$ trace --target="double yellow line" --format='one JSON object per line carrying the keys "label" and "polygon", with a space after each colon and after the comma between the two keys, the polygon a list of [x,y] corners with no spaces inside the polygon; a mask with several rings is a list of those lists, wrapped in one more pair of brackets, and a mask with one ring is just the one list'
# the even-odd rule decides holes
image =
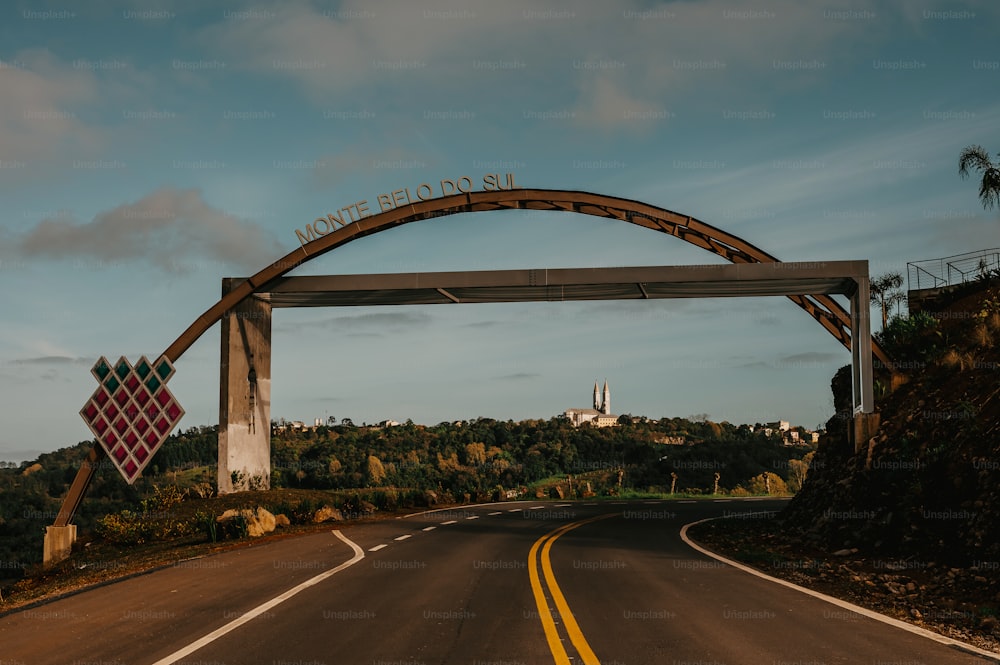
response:
{"label": "double yellow line", "polygon": [[528,560],[529,578],[543,628],[551,652],[557,665],[572,665],[557,631],[552,612],[547,603],[539,572],[539,561],[544,580],[568,635],[584,665],[601,665],[581,631],[555,579],[549,556],[552,545],[560,536],[583,525],[599,520],[614,517],[618,513],[611,513],[567,524],[553,530],[536,541],[530,550]]}

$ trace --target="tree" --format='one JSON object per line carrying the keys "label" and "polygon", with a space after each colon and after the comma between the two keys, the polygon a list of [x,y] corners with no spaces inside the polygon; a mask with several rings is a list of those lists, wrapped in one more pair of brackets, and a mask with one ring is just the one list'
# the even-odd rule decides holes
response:
{"label": "tree", "polygon": [[890,272],[877,277],[870,282],[870,299],[872,304],[880,305],[882,320],[882,330],[886,327],[888,319],[888,312],[892,307],[906,301],[906,297],[904,293],[898,290],[903,282],[902,274],[896,272]]}
{"label": "tree", "polygon": [[963,179],[969,176],[970,169],[981,173],[979,196],[985,209],[992,209],[994,205],[1000,205],[1000,165],[996,165],[990,160],[989,155],[985,149],[978,145],[973,145],[965,148],[960,155],[959,166],[959,174]]}
{"label": "tree", "polygon": [[384,466],[379,458],[374,455],[369,455],[367,462],[368,479],[371,486],[376,486],[380,485],[386,476],[386,472]]}

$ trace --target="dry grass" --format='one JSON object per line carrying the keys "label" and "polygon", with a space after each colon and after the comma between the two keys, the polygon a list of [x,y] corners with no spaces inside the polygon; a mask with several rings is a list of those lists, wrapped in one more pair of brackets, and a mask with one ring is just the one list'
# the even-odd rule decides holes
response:
{"label": "dry grass", "polygon": [[970,352],[961,352],[951,348],[941,359],[941,363],[946,367],[963,371],[974,368],[976,362],[976,355]]}
{"label": "dry grass", "polygon": [[978,348],[991,348],[993,344],[993,337],[987,325],[985,323],[976,326],[972,332],[972,340],[974,345]]}

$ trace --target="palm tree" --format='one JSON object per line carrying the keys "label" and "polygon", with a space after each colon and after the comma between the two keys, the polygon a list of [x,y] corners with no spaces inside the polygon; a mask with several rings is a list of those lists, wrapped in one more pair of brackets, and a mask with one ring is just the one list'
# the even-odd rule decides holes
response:
{"label": "palm tree", "polygon": [[995,205],[1000,205],[1000,166],[996,165],[990,160],[989,155],[985,149],[978,145],[965,147],[960,156],[959,165],[959,173],[963,179],[968,177],[970,169],[977,171],[982,173],[979,195],[985,209],[990,209]]}
{"label": "palm tree", "polygon": [[900,304],[906,300],[906,295],[898,290],[901,286],[903,281],[901,273],[891,272],[870,280],[870,303],[880,305],[882,317],[882,329],[884,330],[887,324],[888,312],[892,307]]}

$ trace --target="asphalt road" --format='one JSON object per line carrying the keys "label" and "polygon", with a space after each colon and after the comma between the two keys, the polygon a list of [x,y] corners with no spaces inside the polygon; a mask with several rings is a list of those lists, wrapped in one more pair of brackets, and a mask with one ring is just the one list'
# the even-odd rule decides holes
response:
{"label": "asphalt road", "polygon": [[678,535],[682,525],[705,517],[777,509],[781,501],[692,502],[507,503],[432,512],[269,543],[191,561],[0,618],[0,665],[239,665],[425,665],[436,664],[509,665],[563,663],[702,665],[815,665],[841,663],[880,665],[940,665],[996,662],[859,615],[712,560],[690,548]]}

